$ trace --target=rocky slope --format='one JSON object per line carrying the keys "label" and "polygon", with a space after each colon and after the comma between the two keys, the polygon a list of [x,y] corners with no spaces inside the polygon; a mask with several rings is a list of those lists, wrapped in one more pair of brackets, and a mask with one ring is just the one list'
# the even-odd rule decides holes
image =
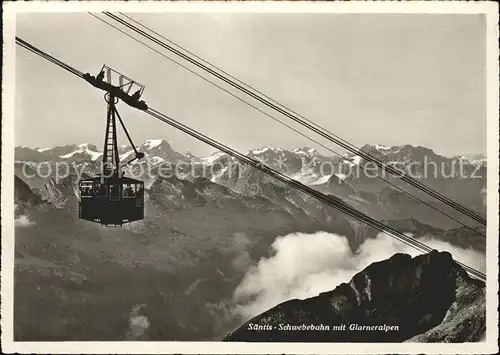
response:
{"label": "rocky slope", "polygon": [[[219,153],[200,159],[188,154],[177,153],[164,140],[149,140],[139,148],[147,153],[145,160],[129,166],[129,173],[148,168],[145,208],[147,219],[116,229],[106,228],[78,219],[77,174],[85,165],[90,173],[98,169],[98,155],[94,146],[86,144],[34,150],[25,147],[17,149],[15,188],[16,217],[27,217],[30,223],[16,223],[16,275],[15,332],[16,340],[122,340],[131,337],[146,340],[217,340],[240,323],[231,314],[233,293],[250,267],[269,255],[271,245],[276,238],[290,233],[323,231],[346,236],[353,251],[368,238],[374,238],[379,233],[305,195],[269,178],[253,168],[236,165],[236,175],[228,174],[231,158]],[[285,172],[325,193],[332,194],[362,211],[416,237],[434,236],[456,245],[484,250],[484,240],[470,231],[435,218],[435,213],[408,199],[393,189],[380,188],[369,181],[360,185],[354,183],[341,174],[321,176],[320,165],[328,158],[308,148],[294,150],[264,149],[247,153],[268,160]],[[146,319],[144,332],[139,335],[130,335],[130,318]],[[54,167],[61,162],[70,163],[69,175],[59,179],[54,174]],[[159,176],[162,163],[171,164],[170,172],[183,165],[176,175]],[[356,157],[334,160],[339,167],[349,166]],[[130,147],[119,148],[123,158],[130,154]],[[308,161],[308,170],[301,171],[301,157]],[[204,176],[196,169],[208,171]],[[24,158],[38,161],[24,162]]]}
{"label": "rocky slope", "polygon": [[[225,341],[264,341],[341,342],[398,342],[409,341],[432,342],[465,342],[478,341],[485,330],[485,284],[469,277],[463,269],[454,261],[449,253],[436,251],[413,258],[406,254],[396,254],[389,259],[372,264],[356,275],[349,282],[339,285],[331,291],[322,293],[315,297],[302,300],[295,299],[283,303],[255,317],[224,337]],[[297,330],[289,329],[285,326],[328,326],[330,330]]]}
{"label": "rocky slope", "polygon": [[23,215],[27,214],[31,210],[39,205],[42,201],[41,196],[33,192],[31,189],[23,180],[16,176],[14,176],[14,203],[15,207],[14,212],[15,218],[18,218]]}

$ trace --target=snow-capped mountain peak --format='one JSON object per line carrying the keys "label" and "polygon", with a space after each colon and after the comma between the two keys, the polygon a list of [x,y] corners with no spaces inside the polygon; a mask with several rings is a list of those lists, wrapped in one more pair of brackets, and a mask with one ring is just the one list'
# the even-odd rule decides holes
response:
{"label": "snow-capped mountain peak", "polygon": [[383,145],[375,144],[375,149],[376,149],[380,151],[384,151],[391,150],[391,147],[390,147]]}
{"label": "snow-capped mountain peak", "polygon": [[264,147],[262,148],[250,150],[247,153],[247,155],[260,155],[266,153],[271,153],[269,152],[275,153],[279,153],[284,151],[284,149],[280,148],[268,147]]}
{"label": "snow-capped mountain peak", "polygon": [[402,148],[409,147],[413,148],[413,147],[409,145],[403,146],[388,146],[380,144],[376,144],[372,145],[370,144],[366,144],[360,149],[363,151],[370,153],[375,152],[379,154],[397,154]]}
{"label": "snow-capped mountain peak", "polygon": [[200,159],[202,164],[206,165],[208,166],[213,164],[217,161],[221,159],[221,158],[228,157],[228,154],[221,151],[218,151],[206,157],[203,157]]}
{"label": "snow-capped mountain peak", "polygon": [[146,149],[152,149],[161,145],[165,143],[168,145],[167,141],[163,139],[149,139],[151,140],[146,140],[142,146]]}
{"label": "snow-capped mountain peak", "polygon": [[76,150],[73,151],[59,156],[60,158],[65,159],[75,158],[77,157],[81,159],[85,159],[87,158],[93,161],[97,160],[98,158],[102,156],[102,153],[98,151],[96,146],[92,144],[87,143],[83,143],[83,144],[78,145]]}
{"label": "snow-capped mountain peak", "polygon": [[487,160],[486,156],[482,154],[461,154],[457,156],[454,159],[475,165],[481,165],[486,164]]}
{"label": "snow-capped mountain peak", "polygon": [[128,159],[132,159],[134,152],[133,150],[130,150],[122,154],[120,154],[119,159],[120,157],[120,161],[122,161],[128,158]]}
{"label": "snow-capped mountain peak", "polygon": [[88,143],[83,143],[78,145],[78,148],[83,149],[89,149],[93,151],[98,151],[97,147],[96,146],[96,145]]}
{"label": "snow-capped mountain peak", "polygon": [[291,151],[300,155],[305,155],[309,156],[317,154],[317,150],[314,148],[302,147],[304,148],[295,148],[291,150]]}

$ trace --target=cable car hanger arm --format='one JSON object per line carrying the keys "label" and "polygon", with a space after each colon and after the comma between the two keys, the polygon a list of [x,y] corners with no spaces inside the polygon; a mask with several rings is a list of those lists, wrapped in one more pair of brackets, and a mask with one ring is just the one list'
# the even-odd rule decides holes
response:
{"label": "cable car hanger arm", "polygon": [[139,160],[142,159],[145,155],[144,153],[140,152],[138,152],[135,145],[132,140],[128,131],[120,115],[116,109],[114,107],[116,115],[129,141],[129,142],[133,149],[135,154],[135,157],[126,163],[129,164],[135,160]]}

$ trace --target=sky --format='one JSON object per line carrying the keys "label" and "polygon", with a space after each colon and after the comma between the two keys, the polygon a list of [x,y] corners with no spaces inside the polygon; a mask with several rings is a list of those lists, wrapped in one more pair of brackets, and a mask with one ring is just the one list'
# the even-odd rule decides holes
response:
{"label": "sky", "polygon": [[[486,40],[484,15],[402,14],[316,14],[130,13],[131,17],[325,128],[360,147],[365,144],[401,145],[406,144],[426,146],[443,155],[486,152]],[[286,148],[319,146],[267,117],[170,61],[122,34],[86,13],[18,14],[17,36],[84,72],[96,74],[104,63],[145,85],[143,99],[152,107],[242,152],[267,146]],[[44,148],[67,144],[91,143],[103,146],[106,109],[103,92],[22,48],[16,47],[16,109],[15,132],[16,145]],[[136,145],[148,139],[165,138],[175,150],[202,156],[211,153],[214,149],[122,103],[117,106]],[[269,113],[307,134],[319,138],[268,108]],[[167,55],[185,65],[190,64],[162,49]],[[237,94],[259,107],[264,107],[242,93]],[[127,143],[124,134],[119,132],[119,144]],[[216,79],[198,69],[200,74],[222,84]],[[341,150],[330,143],[333,150]]]}

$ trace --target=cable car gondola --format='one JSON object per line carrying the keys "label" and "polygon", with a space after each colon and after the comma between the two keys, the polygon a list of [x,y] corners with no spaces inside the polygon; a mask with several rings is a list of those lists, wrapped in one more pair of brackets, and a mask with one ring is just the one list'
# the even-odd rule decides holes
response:
{"label": "cable car gondola", "polygon": [[[148,109],[144,101],[138,101],[144,89],[143,86],[104,65],[99,74],[95,77],[85,73],[83,78],[94,86],[106,91],[105,98],[108,106],[106,130],[103,154],[101,174],[92,178],[81,180],[79,184],[80,199],[79,208],[79,219],[95,222],[107,226],[120,226],[126,223],[144,219],[144,183],[139,180],[124,176],[120,166],[116,129],[116,117],[119,120],[135,153],[135,158],[129,161],[128,164],[137,159],[143,158],[145,154],[137,151],[123,122],[115,106],[120,99],[131,106],[141,109]],[[120,85],[113,85],[113,76],[118,79]],[[137,89],[133,95],[128,94],[135,85]]]}

